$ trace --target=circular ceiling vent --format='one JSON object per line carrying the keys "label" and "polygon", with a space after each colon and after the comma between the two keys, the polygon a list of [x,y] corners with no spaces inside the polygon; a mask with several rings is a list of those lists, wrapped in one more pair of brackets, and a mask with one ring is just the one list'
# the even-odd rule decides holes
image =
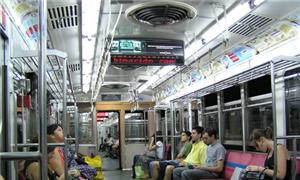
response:
{"label": "circular ceiling vent", "polygon": [[144,24],[155,26],[168,25],[170,25],[192,19],[197,16],[197,11],[195,8],[188,4],[182,2],[170,1],[156,1],[152,2],[148,2],[135,5],[131,7],[126,10],[125,14],[127,18],[128,19],[134,22]]}

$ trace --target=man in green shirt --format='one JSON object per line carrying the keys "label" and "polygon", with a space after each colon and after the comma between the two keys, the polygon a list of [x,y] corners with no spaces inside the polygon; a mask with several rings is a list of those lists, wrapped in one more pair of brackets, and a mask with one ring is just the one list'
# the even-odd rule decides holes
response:
{"label": "man in green shirt", "polygon": [[174,164],[177,164],[178,166],[179,162],[186,158],[190,152],[192,148],[191,137],[191,132],[187,131],[182,131],[181,134],[181,139],[182,147],[180,150],[179,154],[177,155],[175,160],[154,161],[151,162],[153,168],[152,175],[152,179],[155,180],[160,180],[162,179],[167,180],[171,179],[173,169],[175,168]]}
{"label": "man in green shirt", "polygon": [[187,169],[189,169],[190,166],[194,166],[203,165],[205,162],[206,157],[206,153],[207,145],[202,141],[203,127],[197,126],[198,127],[193,127],[192,132],[192,139],[193,143],[191,152],[188,155],[184,160],[180,162],[179,167],[175,168],[173,171],[173,180],[180,180],[181,178],[181,172]]}

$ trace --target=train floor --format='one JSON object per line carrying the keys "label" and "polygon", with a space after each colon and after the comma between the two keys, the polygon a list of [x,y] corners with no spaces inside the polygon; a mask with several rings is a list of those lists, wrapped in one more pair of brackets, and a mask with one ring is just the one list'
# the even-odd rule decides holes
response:
{"label": "train floor", "polygon": [[132,180],[131,175],[131,171],[124,171],[120,170],[119,161],[119,160],[120,159],[109,156],[106,152],[100,151],[99,154],[102,160],[102,168],[104,176],[104,180]]}
{"label": "train floor", "polygon": [[131,171],[113,170],[115,171],[103,171],[104,175],[104,180],[135,180],[131,178]]}

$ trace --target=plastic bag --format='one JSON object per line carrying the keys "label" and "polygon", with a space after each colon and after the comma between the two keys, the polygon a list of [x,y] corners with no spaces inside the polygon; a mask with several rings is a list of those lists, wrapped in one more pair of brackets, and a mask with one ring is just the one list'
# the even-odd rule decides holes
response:
{"label": "plastic bag", "polygon": [[84,159],[86,163],[90,166],[95,168],[97,170],[97,174],[94,178],[94,180],[103,180],[104,178],[102,172],[102,161],[99,155],[93,157],[85,156],[84,155]]}
{"label": "plastic bag", "polygon": [[135,169],[136,178],[140,178],[144,177],[144,170],[143,172],[142,166],[138,165],[137,165],[134,167]]}

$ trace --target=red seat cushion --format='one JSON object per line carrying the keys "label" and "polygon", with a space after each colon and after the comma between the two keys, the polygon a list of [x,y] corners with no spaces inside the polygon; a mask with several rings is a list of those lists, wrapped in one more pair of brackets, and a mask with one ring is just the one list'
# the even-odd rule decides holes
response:
{"label": "red seat cushion", "polygon": [[256,165],[263,166],[266,158],[266,154],[262,154],[246,152],[236,151],[228,151],[225,158],[225,162],[224,175],[225,179],[230,179],[234,171],[235,167],[244,168],[245,168],[249,165]]}
{"label": "red seat cushion", "polygon": [[164,155],[163,159],[168,160],[172,159],[171,158],[171,144],[165,144],[164,147]]}

